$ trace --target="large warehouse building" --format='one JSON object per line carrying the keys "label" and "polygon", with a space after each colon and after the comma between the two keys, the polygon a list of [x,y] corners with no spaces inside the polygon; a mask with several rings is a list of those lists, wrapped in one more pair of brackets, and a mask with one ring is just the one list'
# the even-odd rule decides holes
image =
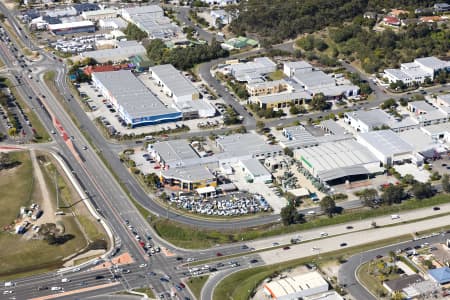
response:
{"label": "large warehouse building", "polygon": [[289,276],[285,278],[267,283],[264,286],[264,291],[267,296],[273,299],[280,300],[285,300],[298,299],[328,291],[328,284],[318,272],[314,271],[309,273],[299,275],[292,277]]}
{"label": "large warehouse building", "polygon": [[345,140],[328,143],[324,143],[316,146],[294,150],[294,157],[301,162],[304,168],[308,170],[311,174],[322,182],[326,182],[330,184],[340,183],[345,180],[350,180],[365,179],[368,175],[378,173],[384,171],[380,166],[380,160],[366,148],[354,140]]}
{"label": "large warehouse building", "polygon": [[116,108],[125,121],[133,127],[158,124],[168,122],[173,122],[181,120],[182,114],[176,109],[167,107],[156,98],[139,79],[134,76],[130,70],[121,70],[120,71],[93,73],[92,77],[92,81],[101,92],[103,96],[111,102]]}
{"label": "large warehouse building", "polygon": [[151,75],[158,85],[162,87],[164,92],[169,96],[173,97],[175,102],[179,102],[195,100],[199,100],[199,92],[195,86],[185,77],[171,64],[167,64],[163,65],[159,65],[151,67],[149,71]]}
{"label": "large warehouse building", "polygon": [[378,131],[373,131],[364,133],[360,133],[357,137],[358,142],[366,147],[386,166],[390,166],[398,162],[402,162],[409,161],[418,163],[420,159],[420,156],[415,154],[412,146],[402,139],[391,130],[380,130]]}

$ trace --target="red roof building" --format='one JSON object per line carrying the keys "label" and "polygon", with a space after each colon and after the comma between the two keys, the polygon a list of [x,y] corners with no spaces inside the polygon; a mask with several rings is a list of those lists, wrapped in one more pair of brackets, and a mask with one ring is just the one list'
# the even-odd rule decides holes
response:
{"label": "red roof building", "polygon": [[120,70],[125,69],[129,69],[132,67],[128,64],[123,64],[119,65],[105,65],[89,66],[85,67],[83,71],[85,74],[89,76],[93,74],[91,73],[98,72],[107,72]]}
{"label": "red roof building", "polygon": [[387,25],[392,26],[400,26],[401,24],[400,20],[397,17],[387,16],[383,18],[383,22]]}

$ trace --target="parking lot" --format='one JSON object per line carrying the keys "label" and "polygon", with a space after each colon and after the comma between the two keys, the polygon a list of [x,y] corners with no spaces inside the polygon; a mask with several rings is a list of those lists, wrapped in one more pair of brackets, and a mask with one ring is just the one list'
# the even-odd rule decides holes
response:
{"label": "parking lot", "polygon": [[251,214],[265,211],[266,212],[270,210],[270,206],[262,195],[245,192],[234,192],[209,198],[201,198],[192,194],[182,194],[178,195],[172,193],[169,201],[174,204],[179,208],[192,212],[201,214],[219,216],[235,216]]}
{"label": "parking lot", "polygon": [[[133,134],[138,135],[157,132],[167,130],[175,129],[184,125],[189,127],[191,132],[200,131],[204,129],[221,127],[223,123],[221,115],[212,118],[202,119],[185,120],[173,123],[167,123],[148,126],[144,126],[135,128],[128,128],[126,124],[112,105],[108,102],[94,85],[86,83],[81,83],[78,88],[82,99],[84,100],[91,111],[86,112],[92,121],[97,118],[102,118],[104,124],[110,132],[114,130],[123,135],[126,134]],[[154,94],[164,103],[170,107],[173,105],[173,99],[162,93],[158,87],[154,86],[151,91],[158,91]],[[148,77],[144,78],[144,82],[154,85]],[[139,77],[142,78],[146,76],[144,74]],[[219,102],[218,100],[214,100],[214,103]]]}

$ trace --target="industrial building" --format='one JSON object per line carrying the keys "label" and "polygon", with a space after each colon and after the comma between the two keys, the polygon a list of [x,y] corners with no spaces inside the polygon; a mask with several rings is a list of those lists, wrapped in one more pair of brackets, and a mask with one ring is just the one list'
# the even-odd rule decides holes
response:
{"label": "industrial building", "polygon": [[359,95],[359,87],[355,85],[349,84],[337,84],[336,79],[320,70],[315,70],[309,71],[308,67],[303,69],[296,69],[294,73],[293,78],[296,82],[300,84],[302,88],[309,92],[313,95],[320,93],[322,93],[325,97],[330,99],[337,98],[343,96],[347,97]]}
{"label": "industrial building", "polygon": [[298,91],[296,92],[288,92],[258,96],[253,96],[249,98],[248,102],[258,104],[261,109],[267,109],[271,108],[276,110],[288,107],[292,104],[299,105],[308,103],[313,97],[307,92],[303,91]]}
{"label": "industrial building", "polygon": [[409,117],[401,118],[394,117],[391,115],[380,109],[374,109],[370,110],[361,110],[344,113],[344,121],[357,131],[360,132],[368,132],[370,131],[388,128],[396,132],[399,132],[411,129],[418,128],[419,126],[417,121]]}
{"label": "industrial building", "polygon": [[[98,22],[98,27],[101,29],[105,29],[114,30],[123,29],[127,27],[128,23],[123,19],[118,17],[116,18],[112,17],[114,18],[100,19]],[[115,35],[112,33],[109,34],[114,36],[114,38],[117,38],[117,35]],[[125,36],[125,34],[122,35]]]}
{"label": "industrial building", "polygon": [[398,163],[409,162],[413,162],[419,165],[423,159],[420,155],[416,154],[412,146],[402,139],[391,130],[380,130],[378,131],[374,131],[357,134],[357,141],[361,144],[369,149],[381,162],[384,166],[390,166]]}
{"label": "industrial building", "polygon": [[152,157],[163,166],[168,166],[171,168],[182,167],[186,165],[190,160],[194,160],[194,164],[197,164],[199,157],[197,153],[186,140],[173,140],[171,141],[164,141],[149,145],[149,150]]}
{"label": "industrial building", "polygon": [[156,98],[139,79],[136,78],[130,70],[120,70],[111,72],[93,73],[92,80],[96,87],[99,89],[103,96],[115,106],[118,112],[131,127],[150,125],[181,120],[182,114],[176,109],[167,107]]}
{"label": "industrial building", "polygon": [[109,61],[116,62],[120,62],[124,60],[128,60],[129,57],[139,55],[146,55],[146,51],[145,47],[140,44],[136,41],[119,41],[116,48],[91,51],[83,52],[79,55],[82,57],[89,57],[95,59],[99,63],[106,63]]}
{"label": "industrial building", "polygon": [[226,136],[219,136],[216,140],[216,144],[226,155],[221,155],[221,160],[231,163],[236,163],[242,160],[247,160],[253,158],[261,159],[278,156],[283,154],[282,148],[278,145],[273,145],[267,144],[265,140],[259,135],[252,133],[248,133],[244,134],[237,134]]}
{"label": "industrial building", "polygon": [[175,24],[173,24],[169,18],[164,16],[164,12],[162,8],[157,5],[146,5],[148,6],[143,6],[128,8],[124,8],[122,11],[122,17],[126,20],[134,24],[138,27],[143,31],[147,33],[150,38],[155,39],[168,39],[172,40],[177,38],[181,41],[185,41],[185,37],[183,33],[180,28]]}
{"label": "industrial building", "polygon": [[280,79],[282,80],[268,81],[253,83],[247,83],[246,86],[247,92],[248,92],[250,96],[260,96],[272,94],[279,93],[286,91],[292,91],[292,87],[286,80]]}
{"label": "industrial building", "polygon": [[178,109],[183,112],[183,119],[206,118],[215,116],[216,112],[215,108],[208,102],[200,98],[200,94],[197,88],[171,64],[167,64],[165,65],[160,65],[154,66],[149,69],[151,76],[162,89],[165,94],[173,98]]}
{"label": "industrial building", "polygon": [[272,281],[264,285],[264,293],[269,297],[273,299],[280,300],[287,300],[303,298],[309,296],[321,293],[327,292],[329,287],[328,283],[323,278],[318,272],[314,271],[309,273],[299,275],[292,277],[288,276],[288,277],[281,279]]}
{"label": "industrial building", "polygon": [[47,29],[56,35],[62,35],[78,33],[92,33],[96,31],[95,24],[91,21],[78,21],[74,22],[65,23],[53,24],[48,24]]}
{"label": "industrial building", "polygon": [[414,101],[408,102],[408,106],[407,108],[410,113],[411,111],[412,117],[421,126],[427,126],[441,123],[445,123],[449,121],[449,113],[447,112],[445,107],[441,107],[437,108],[433,106],[425,101]]}
{"label": "industrial building", "polygon": [[264,166],[258,159],[251,159],[247,160],[243,160],[239,162],[239,165],[244,173],[248,182],[259,183],[268,183],[272,182],[272,175]]}
{"label": "industrial building", "polygon": [[436,141],[440,143],[446,143],[450,144],[450,123],[445,123],[441,124],[431,125],[426,127],[422,127],[421,130],[431,137],[433,141]]}
{"label": "industrial building", "polygon": [[413,130],[404,131],[397,134],[400,138],[412,146],[415,152],[419,153],[423,156],[427,158],[434,158],[447,151],[445,147],[430,135],[420,129],[411,129]]}
{"label": "industrial building", "polygon": [[297,73],[299,74],[303,73],[312,72],[313,70],[313,66],[308,63],[304,61],[298,61],[294,62],[285,62],[283,65],[283,73],[287,76],[291,78]]}
{"label": "industrial building", "polygon": [[[324,135],[319,136],[315,136],[310,133],[304,126],[300,125],[283,128],[283,134],[287,139],[287,141],[283,140],[279,142],[282,147],[293,149],[300,149],[319,145],[325,143],[341,141],[351,139],[353,138],[352,135],[348,134],[345,130],[336,123],[335,123],[333,127],[334,132],[328,129],[328,134],[325,134],[327,129],[324,129]],[[326,122],[324,126],[332,127],[331,123],[326,126]],[[341,127],[341,130],[337,129]]]}
{"label": "industrial building", "polygon": [[157,82],[158,86],[161,86],[165,94],[173,98],[175,102],[179,102],[195,100],[199,100],[199,92],[196,87],[171,64],[167,64],[163,65],[152,66],[149,70],[149,72],[154,80]]}
{"label": "industrial building", "polygon": [[354,140],[350,139],[348,140],[338,141],[329,143],[325,143],[315,146],[294,150],[294,158],[301,162],[303,166],[313,176],[322,182],[326,182],[330,184],[340,183],[346,180],[352,181],[364,178],[365,180],[368,175],[384,172],[380,166],[380,160],[366,148]]}
{"label": "industrial building", "polygon": [[188,168],[184,167],[178,168],[170,168],[161,170],[160,175],[160,180],[164,185],[173,189],[177,189],[189,191],[193,191],[199,188],[210,187],[217,187],[217,179],[206,166],[195,165]]}
{"label": "industrial building", "polygon": [[114,9],[104,9],[102,10],[86,11],[81,13],[82,18],[86,20],[93,21],[98,21],[103,19],[107,19],[116,18],[120,13],[118,10]]}
{"label": "industrial building", "polygon": [[403,82],[405,85],[410,86],[414,84],[419,84],[424,82],[426,78],[434,79],[436,73],[442,70],[450,70],[450,62],[444,61],[434,57],[415,58],[414,62],[406,63],[401,64],[400,69],[384,69],[384,76],[388,81],[390,83],[395,83],[399,81]]}
{"label": "industrial building", "polygon": [[249,79],[256,78],[260,78],[264,75],[276,71],[276,63],[270,59],[266,57],[259,57],[250,62],[244,62],[233,64],[227,67],[231,75],[235,77],[235,79],[241,82],[247,82],[252,81]]}

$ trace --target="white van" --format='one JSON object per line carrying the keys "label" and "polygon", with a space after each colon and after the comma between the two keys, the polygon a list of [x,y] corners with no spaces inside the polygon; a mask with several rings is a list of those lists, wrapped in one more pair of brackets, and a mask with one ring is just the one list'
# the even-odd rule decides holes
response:
{"label": "white van", "polygon": [[6,287],[11,287],[15,285],[14,283],[10,281],[11,282],[5,282],[4,285]]}
{"label": "white van", "polygon": [[394,220],[394,219],[398,219],[401,217],[397,214],[393,214],[392,216],[391,214],[391,219]]}
{"label": "white van", "polygon": [[307,214],[308,215],[315,215],[315,211],[311,210],[312,211],[308,211]]}
{"label": "white van", "polygon": [[328,233],[324,232],[321,232],[320,235],[321,237],[325,237],[328,236]]}

